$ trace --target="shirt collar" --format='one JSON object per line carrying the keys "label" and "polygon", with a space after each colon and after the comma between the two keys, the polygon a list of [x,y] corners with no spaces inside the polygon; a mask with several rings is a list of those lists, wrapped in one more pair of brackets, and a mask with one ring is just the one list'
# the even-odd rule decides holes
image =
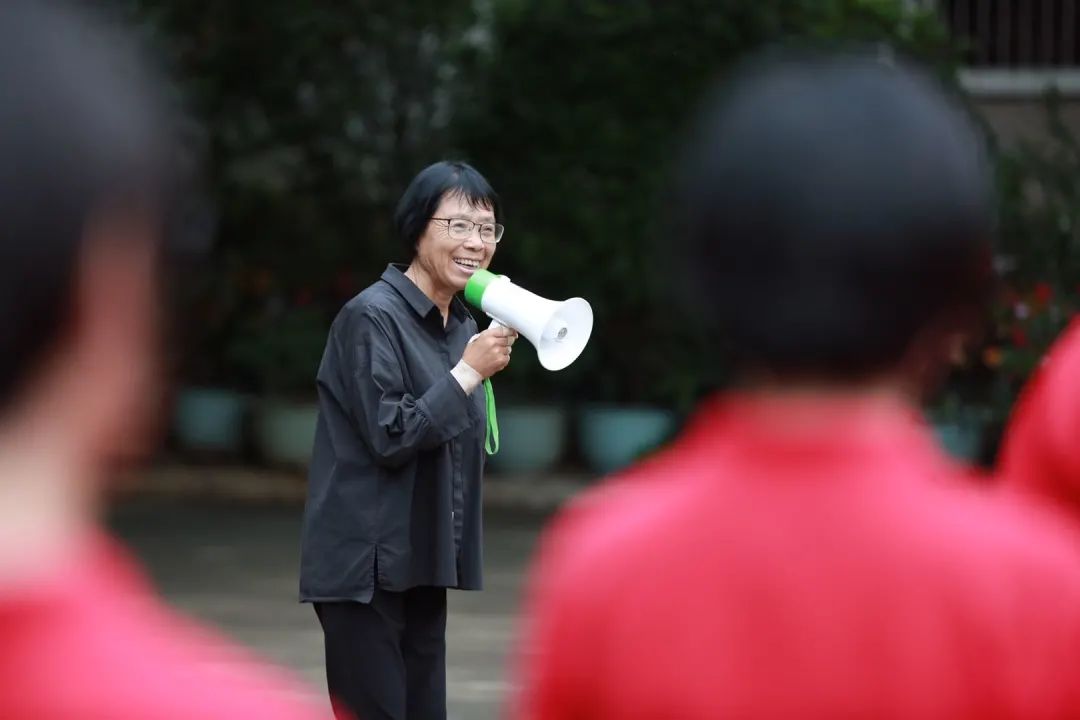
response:
{"label": "shirt collar", "polygon": [[[420,318],[427,318],[433,310],[437,311],[436,306],[424,292],[403,273],[409,266],[399,263],[390,263],[380,278],[390,284],[410,305]],[[455,295],[451,301],[450,308],[450,315],[460,320],[469,312],[459,298]]]}

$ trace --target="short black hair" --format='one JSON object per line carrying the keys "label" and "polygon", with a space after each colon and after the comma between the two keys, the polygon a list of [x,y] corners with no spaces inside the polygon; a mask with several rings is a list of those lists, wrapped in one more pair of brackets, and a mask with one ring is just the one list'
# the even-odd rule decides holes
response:
{"label": "short black hair", "polygon": [[494,214],[497,222],[502,222],[502,208],[500,199],[484,176],[469,164],[459,161],[440,161],[426,167],[413,178],[400,199],[394,217],[395,230],[409,261],[415,256],[417,244],[427,225],[443,198],[448,195],[461,195],[471,206],[489,208]]}
{"label": "short black hair", "polygon": [[920,333],[951,317],[978,320],[993,286],[991,238],[994,224],[992,178],[983,136],[960,100],[928,71],[881,48],[807,48],[766,50],[739,64],[709,97],[683,157],[672,203],[675,213],[674,249],[694,291],[693,304],[733,350],[742,370],[766,371],[778,377],[852,382],[896,369]]}
{"label": "short black hair", "polygon": [[[0,5],[0,197],[0,409],[10,403],[29,374],[70,323],[73,300],[73,284],[87,224],[96,213],[116,209],[150,211],[164,223],[178,209],[172,204],[186,175],[168,130],[174,120],[161,78],[151,75],[149,57],[117,21],[56,0],[5,0]],[[161,241],[183,242],[180,236],[169,236],[164,227]]]}

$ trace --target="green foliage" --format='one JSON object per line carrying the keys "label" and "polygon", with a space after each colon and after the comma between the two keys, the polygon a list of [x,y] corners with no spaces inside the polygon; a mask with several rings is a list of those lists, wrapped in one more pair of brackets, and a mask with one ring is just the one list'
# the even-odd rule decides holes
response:
{"label": "green foliage", "polygon": [[261,393],[282,398],[313,399],[315,395],[315,380],[330,325],[322,312],[311,306],[286,308],[278,312],[248,318],[230,339],[227,349],[228,358],[237,369],[244,384]]}
{"label": "green foliage", "polygon": [[1021,142],[1000,152],[998,163],[1002,204],[1000,236],[1002,250],[1009,262],[1009,274],[1020,289],[1029,290],[1038,282],[1048,283],[1055,291],[1073,296],[1080,285],[1080,140],[1071,134],[1061,117],[1060,97],[1048,96],[1047,135],[1044,142]]}
{"label": "green foliage", "polygon": [[469,57],[467,68],[474,94],[456,116],[457,142],[506,199],[508,229],[494,267],[549,298],[583,295],[593,304],[598,324],[589,348],[567,376],[522,375],[536,395],[548,396],[559,388],[572,387],[575,397],[687,405],[701,388],[722,379],[725,359],[665,304],[666,287],[680,283],[665,264],[663,238],[668,230],[663,194],[686,122],[708,85],[734,59],[766,43],[797,37],[810,42],[884,41],[925,58],[948,74],[953,60],[943,29],[929,14],[904,11],[900,2],[861,0],[759,0],[751,2],[624,0],[497,2],[490,47]]}
{"label": "green foliage", "polygon": [[986,428],[984,461],[992,461],[997,441],[1022,387],[1061,332],[1080,309],[1080,143],[1062,121],[1059,96],[1047,96],[1046,133],[1039,142],[1021,141],[995,150],[999,200],[998,255],[1001,283],[989,320],[989,334],[982,348],[960,363],[944,396],[934,409],[935,419],[978,424]]}
{"label": "green foliage", "polygon": [[[183,345],[186,377],[282,393],[310,393],[332,313],[400,254],[390,229],[393,206],[409,178],[424,164],[457,153],[486,173],[505,200],[508,229],[493,266],[531,290],[551,298],[586,296],[596,311],[595,335],[580,361],[558,374],[541,369],[533,352],[522,350],[498,380],[500,398],[641,401],[686,408],[703,389],[725,380],[727,352],[711,345],[666,301],[680,281],[665,261],[668,211],[663,197],[683,132],[704,91],[733,60],[762,45],[785,39],[882,42],[924,59],[952,81],[958,54],[937,19],[898,0],[449,0],[302,2],[293,0],[111,0],[153,29],[206,136],[209,179],[218,214],[219,244],[209,267],[182,287],[194,331]],[[1000,151],[1002,250],[1012,267],[992,346],[981,364],[1010,388],[1026,375],[1075,306],[1080,278],[1080,149],[1051,113],[1052,144]],[[1011,391],[997,390],[999,408],[1011,399]]]}
{"label": "green foliage", "polygon": [[[399,259],[400,251],[391,234],[392,209],[407,182],[420,168],[443,154],[459,75],[454,59],[477,21],[469,0],[412,0],[405,2],[354,0],[320,3],[291,0],[112,0],[147,25],[181,83],[181,91],[205,131],[210,163],[208,173],[218,215],[218,244],[211,269],[195,280],[201,291],[192,301],[194,311],[213,316],[214,325],[193,339],[184,366],[185,374],[228,383],[241,371],[222,350],[224,338],[244,330],[271,305],[293,304],[297,296],[310,296],[329,313],[341,306],[342,272],[352,271],[354,285],[374,281],[388,261]],[[205,362],[213,354],[221,362]]]}
{"label": "green foliage", "polygon": [[994,402],[996,418],[1004,420],[1016,391],[1041,360],[1055,339],[1080,309],[1080,142],[1062,122],[1059,96],[1048,96],[1047,133],[1043,142],[1021,142],[998,153],[1001,202],[1000,236],[1004,282],[995,315],[992,340],[981,360],[996,372]]}

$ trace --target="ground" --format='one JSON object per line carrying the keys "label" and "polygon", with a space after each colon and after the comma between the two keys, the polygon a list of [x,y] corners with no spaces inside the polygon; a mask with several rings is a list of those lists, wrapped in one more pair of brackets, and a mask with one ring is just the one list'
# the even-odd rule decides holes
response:
{"label": "ground", "polygon": [[[296,602],[300,507],[289,505],[254,507],[234,504],[181,502],[174,499],[127,501],[116,509],[111,524],[146,566],[166,600],[179,609],[212,624],[236,640],[299,673],[320,700],[326,702],[321,631],[311,607]],[[447,637],[449,718],[485,720],[499,717],[509,689],[508,661],[517,630],[521,587],[544,514],[506,509],[486,512],[485,590],[481,592],[451,592]]]}

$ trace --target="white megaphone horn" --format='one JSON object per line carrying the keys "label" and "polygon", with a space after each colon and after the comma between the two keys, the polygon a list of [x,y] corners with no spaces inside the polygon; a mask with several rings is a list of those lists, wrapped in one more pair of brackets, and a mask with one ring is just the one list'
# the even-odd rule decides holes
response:
{"label": "white megaphone horn", "polygon": [[529,340],[536,349],[540,363],[545,369],[553,371],[564,369],[576,360],[588,343],[593,325],[593,313],[590,304],[582,298],[571,298],[562,302],[543,298],[512,283],[508,277],[497,275],[483,269],[476,269],[466,285],[464,295],[469,302],[483,311],[497,323],[511,328]]}

